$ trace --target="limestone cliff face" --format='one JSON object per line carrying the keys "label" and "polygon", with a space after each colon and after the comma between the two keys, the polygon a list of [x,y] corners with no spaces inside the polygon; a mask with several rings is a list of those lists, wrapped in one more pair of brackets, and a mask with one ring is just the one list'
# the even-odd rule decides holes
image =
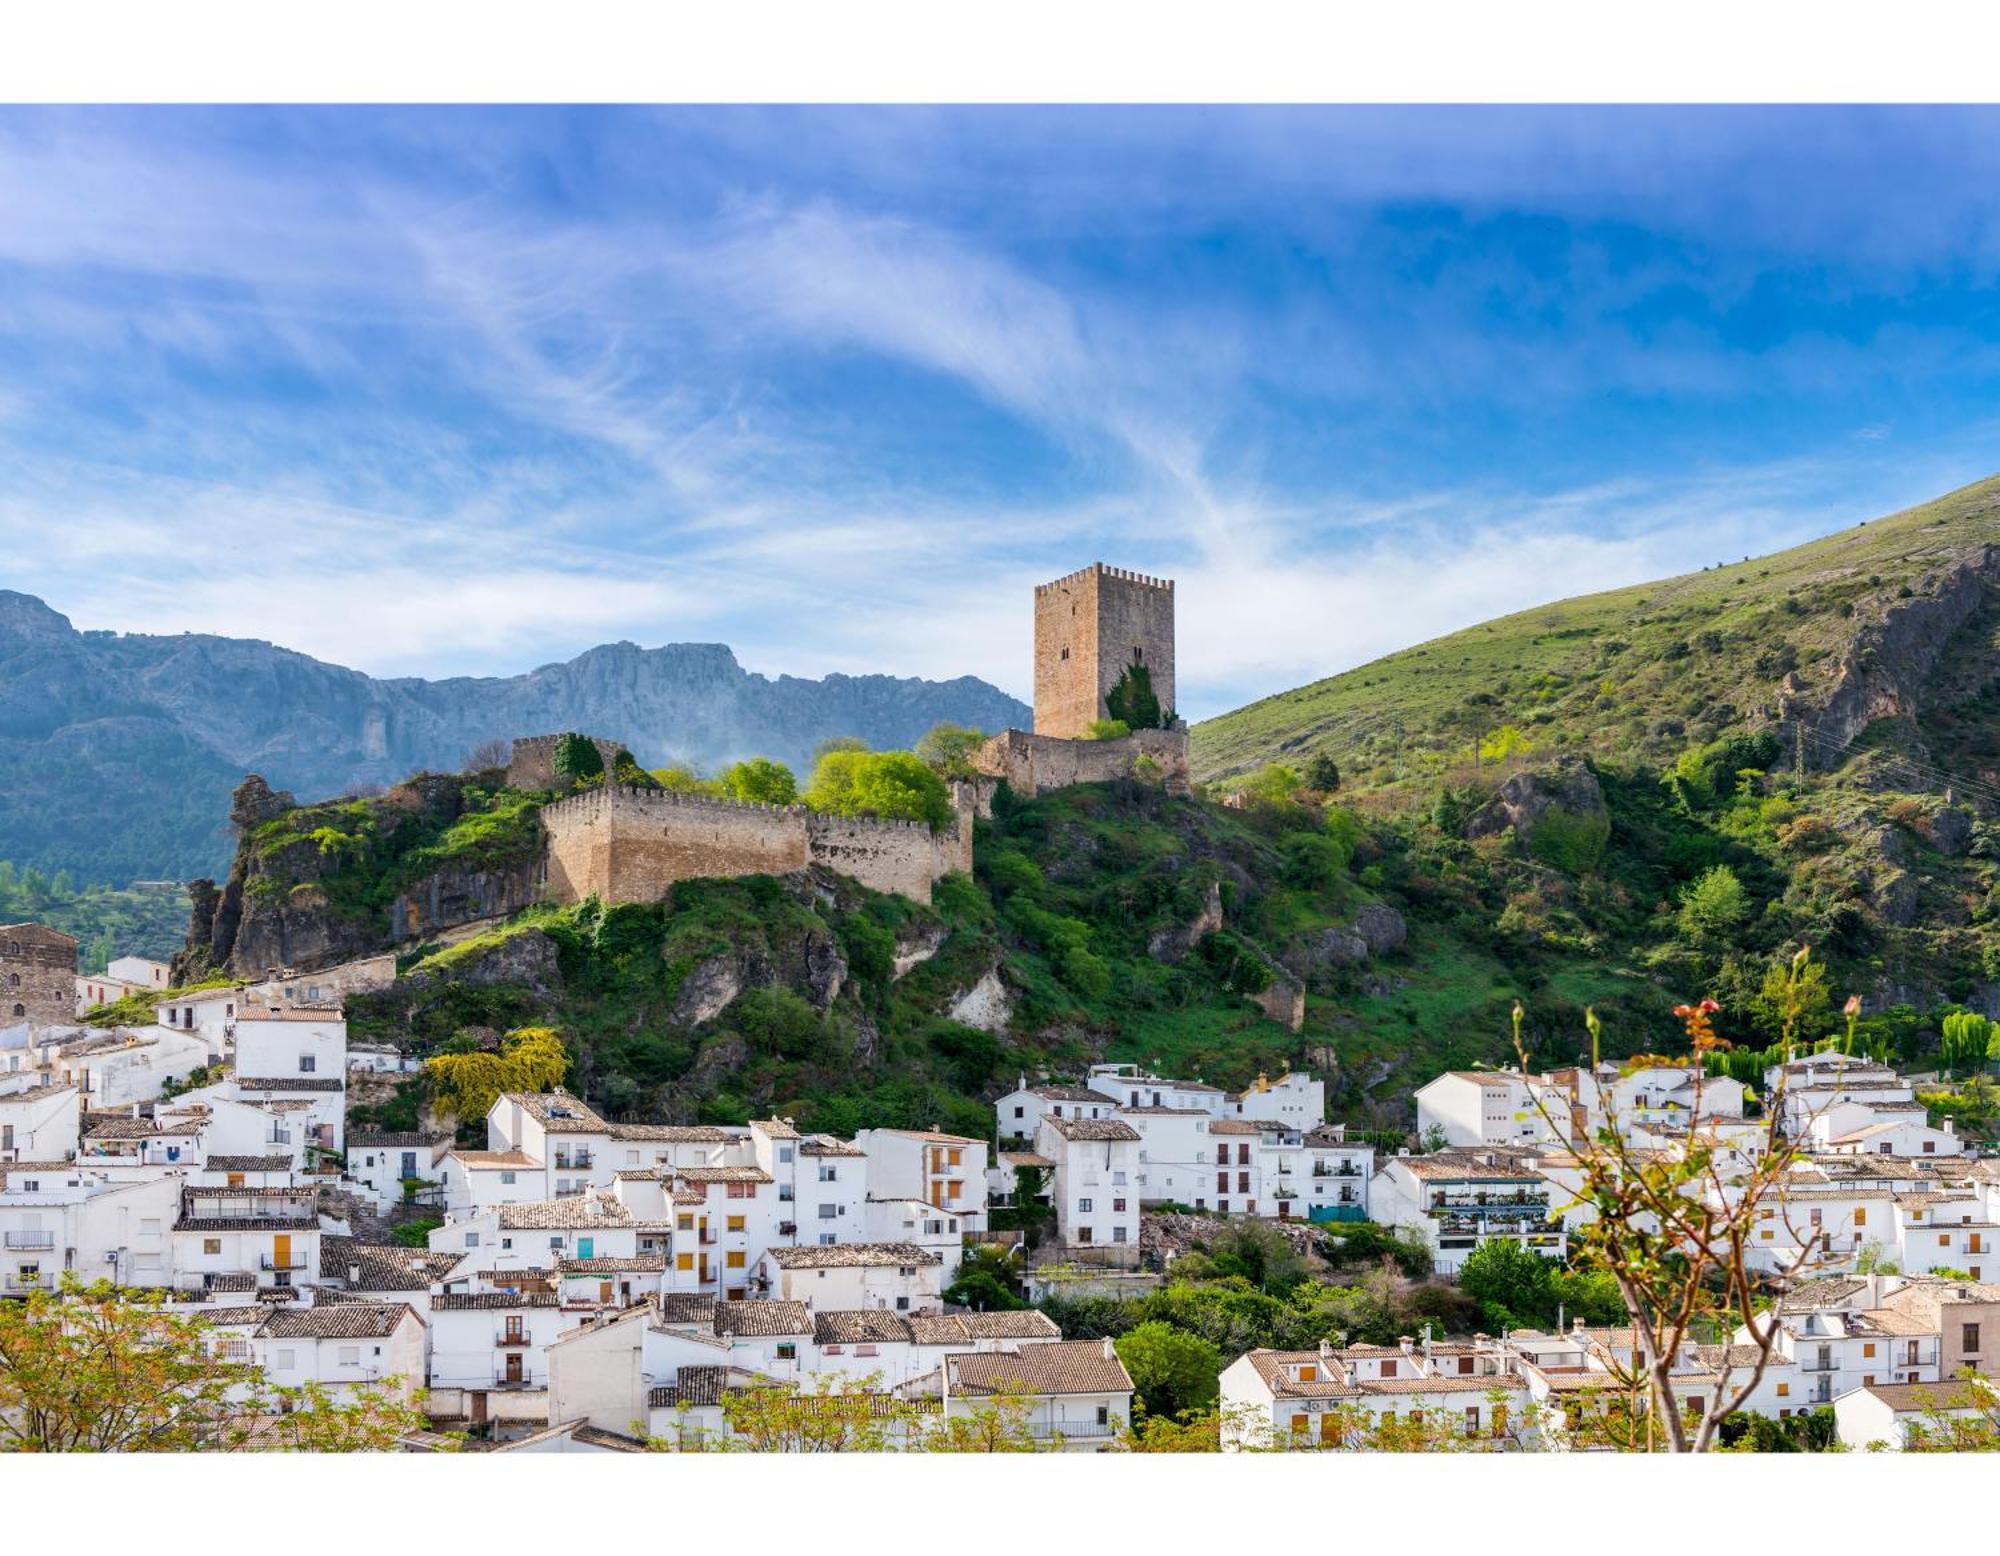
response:
{"label": "limestone cliff face", "polygon": [[14,861],[100,880],[215,873],[228,858],[227,795],[248,770],[302,794],[336,794],[357,783],[388,784],[417,769],[457,770],[470,748],[490,739],[581,727],[620,739],[648,766],[676,760],[709,765],[761,753],[802,767],[819,739],[849,733],[880,747],[905,746],[945,719],[992,730],[1028,722],[1027,706],[973,677],[939,682],[881,676],[769,677],[747,672],[723,644],[678,644],[649,649],[619,642],[513,677],[380,680],[262,642],[210,636],[83,633],[35,597],[0,590],[0,832]]}

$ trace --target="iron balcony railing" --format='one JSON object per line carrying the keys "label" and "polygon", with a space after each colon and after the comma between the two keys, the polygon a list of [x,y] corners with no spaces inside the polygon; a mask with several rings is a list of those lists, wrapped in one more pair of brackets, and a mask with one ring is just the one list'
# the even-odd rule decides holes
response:
{"label": "iron balcony railing", "polygon": [[52,1283],[47,1275],[21,1275],[17,1273],[6,1276],[4,1284],[6,1290],[27,1292],[52,1289]]}
{"label": "iron balcony railing", "polygon": [[496,1331],[494,1344],[499,1348],[529,1347],[533,1342],[531,1334],[521,1329],[510,1329],[503,1327]]}
{"label": "iron balcony railing", "polygon": [[307,1268],[309,1259],[302,1253],[294,1253],[281,1256],[274,1253],[260,1254],[259,1265],[263,1271],[295,1271]]}
{"label": "iron balcony railing", "polygon": [[56,1244],[53,1231],[11,1231],[4,1234],[4,1247],[10,1250],[43,1251],[52,1250]]}
{"label": "iron balcony railing", "polygon": [[539,1378],[529,1371],[523,1370],[519,1375],[510,1375],[505,1369],[495,1368],[490,1387],[497,1389],[524,1389],[546,1387],[545,1379]]}

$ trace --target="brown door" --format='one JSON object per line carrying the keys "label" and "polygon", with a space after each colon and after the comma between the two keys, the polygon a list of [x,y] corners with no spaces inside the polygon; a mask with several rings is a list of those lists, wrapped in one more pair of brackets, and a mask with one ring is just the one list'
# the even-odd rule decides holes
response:
{"label": "brown door", "polygon": [[510,1384],[517,1384],[524,1381],[522,1355],[517,1351],[507,1353],[505,1360],[505,1381]]}
{"label": "brown door", "polygon": [[487,1397],[483,1391],[471,1394],[470,1421],[476,1424],[484,1423],[487,1418]]}

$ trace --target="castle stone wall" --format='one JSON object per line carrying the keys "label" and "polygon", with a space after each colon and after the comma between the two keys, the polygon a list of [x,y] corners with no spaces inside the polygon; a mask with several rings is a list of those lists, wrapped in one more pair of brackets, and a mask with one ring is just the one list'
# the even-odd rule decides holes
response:
{"label": "castle stone wall", "polygon": [[[563,734],[516,738],[512,743],[510,762],[506,780],[509,787],[527,790],[545,790],[555,787],[554,755]],[[614,767],[616,757],[623,748],[618,742],[589,736],[600,753],[607,772]]]}
{"label": "castle stone wall", "polygon": [[545,893],[556,902],[577,902],[594,895],[606,903],[657,902],[679,880],[759,874],[785,875],[819,863],[877,890],[897,892],[928,904],[934,880],[951,869],[971,869],[972,816],[962,805],[955,829],[935,835],[924,824],[824,816],[799,807],[774,807],[615,787],[594,789],[546,807],[541,814],[547,840]]}
{"label": "castle stone wall", "polygon": [[73,1023],[77,1007],[76,978],[78,941],[67,934],[37,923],[0,924],[0,1028],[24,1021],[36,1027]]}
{"label": "castle stone wall", "polygon": [[1184,728],[1143,730],[1115,740],[1097,741],[1051,737],[1038,732],[1006,731],[986,741],[972,759],[977,771],[1006,781],[1012,791],[1025,798],[1078,783],[1106,782],[1133,777],[1136,762],[1143,754],[1160,767],[1160,781],[1172,794],[1189,791],[1189,738]]}
{"label": "castle stone wall", "polygon": [[1035,734],[1073,738],[1085,736],[1091,723],[1109,716],[1106,700],[1128,665],[1145,666],[1164,714],[1175,709],[1174,583],[1099,563],[1035,590]]}

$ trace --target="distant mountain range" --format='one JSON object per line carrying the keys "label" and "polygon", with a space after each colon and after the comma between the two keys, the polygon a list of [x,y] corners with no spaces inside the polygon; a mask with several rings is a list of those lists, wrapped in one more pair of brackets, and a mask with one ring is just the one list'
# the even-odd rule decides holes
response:
{"label": "distant mountain range", "polygon": [[489,739],[579,729],[624,741],[646,766],[683,761],[705,767],[761,753],[803,768],[819,740],[853,734],[880,748],[907,746],[940,720],[993,730],[1029,724],[1029,707],[976,677],[939,682],[883,676],[769,677],[745,671],[724,644],[606,645],[511,678],[379,679],[265,643],[203,634],[165,636],[78,630],[35,596],[0,589],[0,858],[85,881],[188,877],[218,872],[229,861],[228,794],[248,771],[306,798],[331,796],[355,784],[392,782],[416,769],[457,769],[474,747]]}

